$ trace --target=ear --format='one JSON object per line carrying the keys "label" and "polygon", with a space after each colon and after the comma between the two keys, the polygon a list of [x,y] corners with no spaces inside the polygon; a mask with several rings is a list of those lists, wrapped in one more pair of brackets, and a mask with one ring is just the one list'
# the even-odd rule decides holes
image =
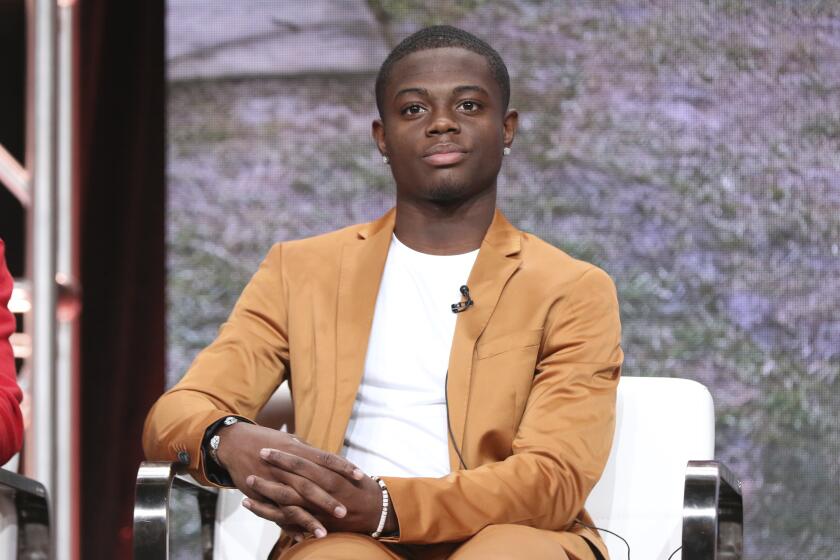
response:
{"label": "ear", "polygon": [[384,124],[381,119],[375,119],[372,123],[372,136],[380,152],[383,156],[388,154],[385,138],[385,129]]}
{"label": "ear", "polygon": [[518,121],[518,113],[515,109],[511,109],[505,114],[503,122],[503,137],[505,146],[511,146],[517,131]]}

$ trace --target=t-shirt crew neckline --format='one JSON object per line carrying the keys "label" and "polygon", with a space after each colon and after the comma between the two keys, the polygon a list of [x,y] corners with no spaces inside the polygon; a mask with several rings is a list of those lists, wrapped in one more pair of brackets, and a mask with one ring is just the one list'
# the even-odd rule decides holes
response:
{"label": "t-shirt crew neckline", "polygon": [[455,259],[464,259],[475,256],[479,252],[479,248],[469,252],[449,255],[438,255],[421,252],[411,248],[399,240],[395,233],[392,233],[392,240],[399,251],[410,255],[419,259],[432,259],[436,260]]}

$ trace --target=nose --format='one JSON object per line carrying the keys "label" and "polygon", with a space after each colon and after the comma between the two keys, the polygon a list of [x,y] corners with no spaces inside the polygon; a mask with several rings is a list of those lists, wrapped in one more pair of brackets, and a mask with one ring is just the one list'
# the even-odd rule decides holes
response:
{"label": "nose", "polygon": [[428,126],[426,132],[427,136],[437,136],[449,133],[456,134],[460,132],[460,127],[455,117],[448,110],[438,110],[433,113],[433,117]]}

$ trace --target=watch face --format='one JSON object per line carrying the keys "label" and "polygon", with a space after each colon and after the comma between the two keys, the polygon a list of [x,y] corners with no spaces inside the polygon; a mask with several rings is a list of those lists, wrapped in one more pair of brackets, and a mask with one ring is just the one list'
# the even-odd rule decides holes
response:
{"label": "watch face", "polygon": [[210,445],[211,449],[216,450],[217,450],[220,442],[220,436],[218,435],[214,435],[210,440]]}

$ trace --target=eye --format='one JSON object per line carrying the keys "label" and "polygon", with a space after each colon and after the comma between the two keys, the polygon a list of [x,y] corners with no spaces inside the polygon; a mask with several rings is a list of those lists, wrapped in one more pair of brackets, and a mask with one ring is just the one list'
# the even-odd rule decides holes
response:
{"label": "eye", "polygon": [[401,110],[401,114],[406,115],[417,115],[425,112],[425,108],[418,104],[411,104]]}
{"label": "eye", "polygon": [[470,113],[477,112],[482,107],[478,102],[467,100],[460,103],[457,107],[465,112]]}

